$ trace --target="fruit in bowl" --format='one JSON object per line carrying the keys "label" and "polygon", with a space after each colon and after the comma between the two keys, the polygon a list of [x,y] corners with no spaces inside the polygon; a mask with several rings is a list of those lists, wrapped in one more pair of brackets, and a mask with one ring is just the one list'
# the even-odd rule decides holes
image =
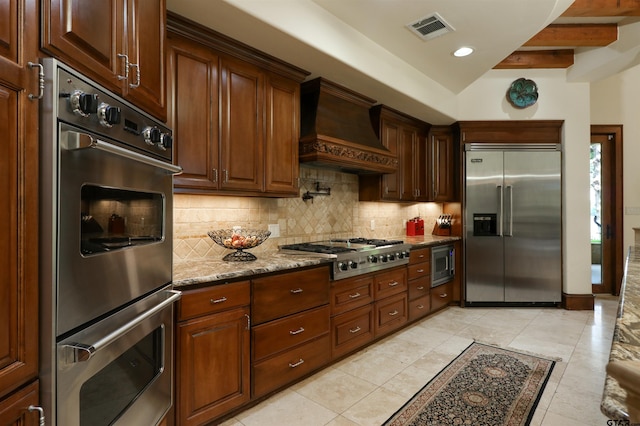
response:
{"label": "fruit in bowl", "polygon": [[229,249],[236,250],[236,252],[226,255],[222,260],[233,261],[243,261],[254,260],[257,258],[253,255],[242,251],[244,249],[249,249],[258,246],[270,236],[270,231],[247,229],[235,227],[232,229],[225,229],[208,232],[209,237],[220,246]]}

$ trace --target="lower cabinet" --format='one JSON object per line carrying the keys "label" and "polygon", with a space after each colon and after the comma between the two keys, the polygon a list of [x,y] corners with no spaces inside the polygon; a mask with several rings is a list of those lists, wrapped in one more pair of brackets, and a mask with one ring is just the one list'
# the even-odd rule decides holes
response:
{"label": "lower cabinet", "polygon": [[324,267],[275,275],[252,280],[253,300],[252,310],[255,325],[252,329],[252,365],[253,397],[260,397],[300,378],[326,365],[331,360],[330,331],[329,285],[329,269]]}
{"label": "lower cabinet", "polygon": [[201,425],[208,424],[214,419],[250,401],[250,285],[249,280],[237,283],[217,285],[205,289],[184,292],[178,307],[176,366],[176,424],[181,425]]}
{"label": "lower cabinet", "polygon": [[374,333],[376,338],[399,328],[405,324],[408,320],[407,289],[407,271],[405,267],[401,267],[377,274],[374,276],[375,300],[374,308],[376,321]]}
{"label": "lower cabinet", "polygon": [[35,426],[40,424],[40,414],[38,410],[29,411],[28,406],[39,406],[39,382],[36,381],[13,393],[8,397],[0,401],[0,425],[5,426]]}
{"label": "lower cabinet", "polygon": [[408,283],[409,313],[409,320],[412,321],[420,318],[430,313],[431,308],[430,295],[431,276],[430,261],[430,248],[422,248],[411,250],[408,268]]}
{"label": "lower cabinet", "polygon": [[449,305],[452,300],[452,294],[453,286],[452,282],[449,282],[436,287],[431,288],[430,294],[431,304],[431,312],[439,310]]}

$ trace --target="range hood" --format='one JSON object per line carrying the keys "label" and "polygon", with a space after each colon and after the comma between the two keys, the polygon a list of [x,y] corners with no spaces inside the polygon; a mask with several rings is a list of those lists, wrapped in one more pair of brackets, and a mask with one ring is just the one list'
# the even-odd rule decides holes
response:
{"label": "range hood", "polygon": [[375,101],[341,86],[321,78],[317,78],[301,84],[301,137],[299,147],[299,158],[301,163],[330,168],[346,172],[360,174],[379,174],[396,172],[398,163],[397,157],[381,144],[372,127],[369,112]]}

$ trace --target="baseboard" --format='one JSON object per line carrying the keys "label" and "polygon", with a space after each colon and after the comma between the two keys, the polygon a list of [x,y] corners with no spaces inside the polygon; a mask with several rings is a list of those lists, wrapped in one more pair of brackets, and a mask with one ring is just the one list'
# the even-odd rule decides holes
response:
{"label": "baseboard", "polygon": [[594,310],[594,306],[595,296],[592,294],[570,294],[562,293],[562,303],[563,307],[567,310]]}

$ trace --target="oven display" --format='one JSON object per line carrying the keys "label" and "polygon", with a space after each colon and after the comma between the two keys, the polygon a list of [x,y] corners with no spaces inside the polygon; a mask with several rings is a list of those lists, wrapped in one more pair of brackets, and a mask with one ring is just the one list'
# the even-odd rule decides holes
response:
{"label": "oven display", "polygon": [[136,399],[163,371],[162,361],[163,357],[162,327],[159,327],[113,361],[83,384],[80,391],[80,426],[107,426],[113,424]]}

